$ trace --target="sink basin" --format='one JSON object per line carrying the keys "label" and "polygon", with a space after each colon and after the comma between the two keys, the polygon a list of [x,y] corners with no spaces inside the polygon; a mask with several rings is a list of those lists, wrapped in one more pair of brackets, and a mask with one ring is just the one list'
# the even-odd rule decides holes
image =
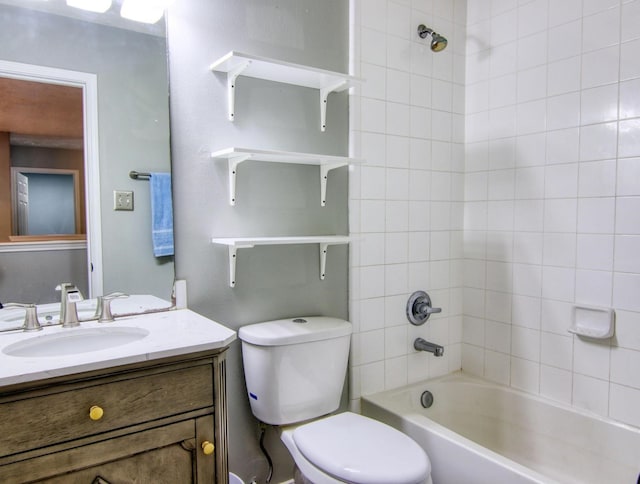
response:
{"label": "sink basin", "polygon": [[35,336],[9,345],[2,350],[5,355],[17,357],[46,357],[70,355],[102,350],[116,347],[140,340],[148,336],[149,332],[143,328],[129,327],[107,327],[103,328],[94,328],[64,329],[53,334]]}

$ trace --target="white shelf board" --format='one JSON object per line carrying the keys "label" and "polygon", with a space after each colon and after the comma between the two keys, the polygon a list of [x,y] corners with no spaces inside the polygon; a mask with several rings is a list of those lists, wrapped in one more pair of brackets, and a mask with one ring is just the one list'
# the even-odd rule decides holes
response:
{"label": "white shelf board", "polygon": [[241,237],[219,238],[212,238],[211,242],[215,244],[227,246],[229,254],[229,283],[230,287],[235,287],[236,281],[236,270],[237,250],[241,248],[252,248],[256,246],[269,245],[319,244],[320,254],[320,279],[324,280],[325,276],[327,250],[329,245],[340,245],[347,244],[351,241],[349,236],[300,236],[278,237]]}
{"label": "white shelf board", "polygon": [[311,165],[317,165],[320,167],[321,201],[321,206],[326,206],[326,188],[328,172],[333,169],[352,164],[360,164],[365,160],[346,157],[316,154],[268,150],[258,150],[234,147],[230,147],[212,153],[211,158],[218,160],[227,160],[229,168],[229,201],[231,205],[235,205],[236,198],[236,187],[237,167],[241,162],[250,160],[266,162]]}
{"label": "white shelf board", "polygon": [[320,90],[320,102],[321,116],[320,127],[323,132],[326,127],[326,106],[328,94],[332,92],[338,92],[362,83],[363,79],[337,72],[325,70],[293,63],[232,51],[214,62],[210,67],[211,71],[226,73],[227,77],[229,120],[233,121],[235,116],[234,108],[235,102],[235,82],[238,76],[243,76],[316,89]]}
{"label": "white shelf board", "polygon": [[259,245],[288,245],[301,244],[326,243],[330,245],[345,244],[350,242],[350,236],[328,235],[324,236],[298,236],[276,237],[240,237],[214,238],[210,239],[212,243],[242,248],[253,247]]}
{"label": "white shelf board", "polygon": [[211,70],[219,72],[228,73],[245,66],[240,75],[260,79],[317,89],[324,89],[339,83],[342,84],[333,91],[341,91],[362,82],[362,79],[345,74],[287,62],[279,60],[232,51],[211,64]]}

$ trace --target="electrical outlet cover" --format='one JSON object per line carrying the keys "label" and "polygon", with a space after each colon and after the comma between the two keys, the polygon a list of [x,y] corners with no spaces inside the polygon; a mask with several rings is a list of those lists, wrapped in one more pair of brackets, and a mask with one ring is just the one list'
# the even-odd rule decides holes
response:
{"label": "electrical outlet cover", "polygon": [[119,211],[133,211],[133,191],[128,191],[114,190],[114,210]]}

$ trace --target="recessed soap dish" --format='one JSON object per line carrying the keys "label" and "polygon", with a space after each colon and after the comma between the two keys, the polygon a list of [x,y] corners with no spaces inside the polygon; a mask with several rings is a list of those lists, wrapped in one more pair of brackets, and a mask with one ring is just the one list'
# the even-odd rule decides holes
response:
{"label": "recessed soap dish", "polygon": [[573,312],[573,319],[572,324],[568,330],[570,332],[582,336],[598,339],[604,339],[611,338],[614,334],[614,328],[615,314],[613,309],[609,308],[603,308],[584,306],[575,306]]}

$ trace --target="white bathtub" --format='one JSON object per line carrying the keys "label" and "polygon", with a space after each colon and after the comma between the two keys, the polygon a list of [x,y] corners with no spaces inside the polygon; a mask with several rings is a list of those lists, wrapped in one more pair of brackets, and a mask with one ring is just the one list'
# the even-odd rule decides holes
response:
{"label": "white bathtub", "polygon": [[[490,483],[494,484],[529,483],[562,483],[637,484],[640,473],[640,429],[618,423],[547,400],[458,372],[436,379],[362,398],[362,413],[392,425],[415,439],[425,450],[431,459],[434,484]],[[419,397],[426,389],[433,393],[434,403],[428,410],[422,407]]]}

